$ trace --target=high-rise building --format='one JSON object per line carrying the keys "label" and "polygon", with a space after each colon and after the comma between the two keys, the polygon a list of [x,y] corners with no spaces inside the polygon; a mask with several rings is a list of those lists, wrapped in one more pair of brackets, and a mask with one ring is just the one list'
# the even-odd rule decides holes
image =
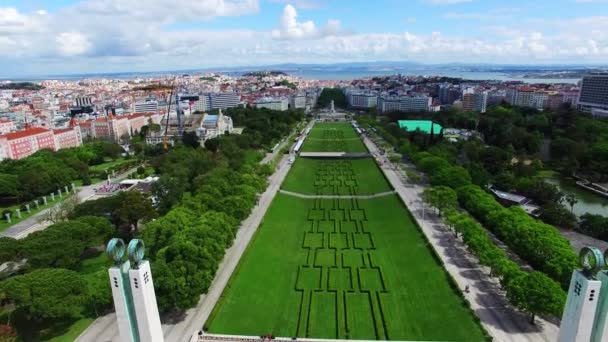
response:
{"label": "high-rise building", "polygon": [[580,94],[578,100],[578,108],[583,111],[590,113],[594,116],[599,117],[608,117],[608,73],[597,73],[599,74],[594,74],[583,77]]}
{"label": "high-rise building", "polygon": [[488,98],[488,92],[477,92],[472,89],[467,89],[464,93],[462,102],[463,106],[463,110],[472,112],[476,112],[485,113],[487,108]]}

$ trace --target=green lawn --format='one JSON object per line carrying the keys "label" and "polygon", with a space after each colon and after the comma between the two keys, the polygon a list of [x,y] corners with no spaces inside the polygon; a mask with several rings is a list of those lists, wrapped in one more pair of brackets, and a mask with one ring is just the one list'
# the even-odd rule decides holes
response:
{"label": "green lawn", "polygon": [[291,336],[325,338],[473,341],[484,341],[482,329],[475,323],[473,315],[449,284],[447,274],[433,257],[423,238],[396,195],[370,200],[306,200],[278,194],[255,237],[208,324],[209,332],[216,333],[251,335],[272,334],[279,336]]}
{"label": "green lawn", "polygon": [[[263,221],[206,325],[209,332],[223,334],[293,336],[319,338],[460,341],[484,341],[484,333],[473,314],[451,284],[448,274],[434,257],[425,239],[396,195],[367,200],[349,199],[302,199],[278,193]],[[389,185],[372,159],[338,160],[298,159],[281,187],[286,190],[309,194],[369,194],[391,190]],[[329,124],[341,128],[345,125]]]}
{"label": "green lawn", "polygon": [[114,167],[120,166],[120,165],[125,163],[130,162],[130,160],[126,160],[121,158],[119,159],[107,161],[101,164],[90,166],[89,169],[91,172],[95,172],[104,171]]}
{"label": "green lawn", "polygon": [[66,197],[64,191],[62,199],[55,192],[55,202],[51,201],[51,197],[47,195],[47,201],[48,201],[46,206],[43,205],[42,197],[39,198],[39,207],[37,210],[33,200],[29,202],[30,206],[30,213],[24,210],[21,213],[22,217],[18,219],[15,209],[20,208],[23,204],[9,206],[0,208],[0,213],[5,210],[9,208],[12,212],[11,217],[11,223],[8,223],[5,217],[3,215],[0,219],[0,232],[5,230],[18,223],[26,219],[27,219],[43,210],[44,210],[62,202]]}
{"label": "green lawn", "polygon": [[302,147],[302,152],[368,152],[365,146],[358,135],[352,127],[350,123],[316,123]]}
{"label": "green lawn", "polygon": [[63,335],[54,337],[45,341],[52,342],[70,342],[75,341],[78,336],[83,332],[93,323],[94,319],[92,318],[83,318],[73,323],[73,324],[68,327],[66,331]]}
{"label": "green lawn", "polygon": [[363,195],[379,193],[389,191],[392,189],[386,180],[380,173],[378,167],[371,158],[346,160],[316,159],[298,157],[287,177],[282,185],[282,189],[305,194],[344,195]]}

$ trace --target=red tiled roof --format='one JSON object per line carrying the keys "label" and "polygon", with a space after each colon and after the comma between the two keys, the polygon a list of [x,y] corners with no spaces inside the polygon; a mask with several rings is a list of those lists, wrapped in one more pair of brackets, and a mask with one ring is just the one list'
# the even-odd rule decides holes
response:
{"label": "red tiled roof", "polygon": [[86,122],[82,122],[78,123],[79,126],[84,127],[90,127],[91,125],[91,121],[84,121]]}
{"label": "red tiled roof", "polygon": [[39,134],[50,132],[50,130],[43,128],[37,127],[33,127],[35,128],[31,128],[20,131],[15,132],[2,135],[2,137],[4,137],[8,140],[13,140]]}
{"label": "red tiled roof", "polygon": [[71,128],[67,128],[57,129],[53,130],[54,135],[55,134],[59,134],[71,131],[74,129],[70,127]]}
{"label": "red tiled roof", "polygon": [[145,113],[134,113],[130,115],[128,115],[128,119],[134,119],[140,117],[142,117],[146,115]]}
{"label": "red tiled roof", "polygon": [[0,119],[0,123],[11,123],[12,121],[4,119]]}

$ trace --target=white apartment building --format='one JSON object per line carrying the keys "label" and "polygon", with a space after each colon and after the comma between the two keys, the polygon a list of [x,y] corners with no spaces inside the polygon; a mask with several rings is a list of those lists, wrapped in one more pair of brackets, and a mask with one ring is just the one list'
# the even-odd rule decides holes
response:
{"label": "white apartment building", "polygon": [[372,108],[378,106],[378,97],[376,94],[366,93],[349,93],[347,97],[350,107],[355,108]]}
{"label": "white apartment building", "polygon": [[282,111],[289,109],[289,103],[287,99],[285,98],[270,98],[266,97],[268,98],[262,98],[254,102],[256,108],[265,108],[273,110]]}
{"label": "white apartment building", "polygon": [[306,108],[307,103],[307,99],[306,95],[302,94],[298,94],[293,96],[292,96],[290,100],[290,105],[292,109],[302,109]]}
{"label": "white apartment building", "polygon": [[[240,102],[240,95],[235,92],[226,92],[222,93],[214,93],[208,94],[209,98],[210,108],[213,109],[224,109],[228,108],[237,107]],[[202,98],[205,95],[201,95]]]}
{"label": "white apartment building", "polygon": [[156,101],[146,101],[142,102],[138,102],[133,104],[133,112],[136,113],[158,113],[158,107],[159,109],[158,102]]}
{"label": "white apartment building", "polygon": [[404,112],[427,111],[431,107],[432,103],[432,98],[428,96],[420,95],[413,96],[405,96],[401,97],[400,106],[400,111]]}
{"label": "white apartment building", "polygon": [[401,102],[399,97],[395,96],[380,96],[377,100],[379,113],[384,113],[398,111],[400,110],[400,104]]}

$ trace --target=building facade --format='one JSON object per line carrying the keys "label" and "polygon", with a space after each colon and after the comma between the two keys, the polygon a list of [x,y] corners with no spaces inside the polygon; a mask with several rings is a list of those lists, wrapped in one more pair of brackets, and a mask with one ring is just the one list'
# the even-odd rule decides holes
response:
{"label": "building facade", "polygon": [[608,117],[608,73],[602,73],[600,74],[595,74],[583,77],[580,94],[578,100],[578,108],[583,111],[589,113],[597,117]]}
{"label": "building facade", "polygon": [[159,106],[157,101],[145,101],[143,102],[138,102],[133,104],[133,108],[132,108],[134,113],[158,113]]}
{"label": "building facade", "polygon": [[223,109],[237,107],[240,102],[240,95],[235,92],[224,92],[222,93],[214,93],[208,94],[209,101],[210,105],[210,109]]}
{"label": "building facade", "polygon": [[82,140],[82,136],[79,125],[74,126],[69,128],[52,130],[55,138],[55,143],[56,149],[70,148],[75,147],[81,146],[83,142]]}
{"label": "building facade", "polygon": [[37,127],[11,133],[0,135],[0,145],[2,145],[1,151],[3,152],[2,159],[20,159],[31,155],[42,149],[46,149],[57,150],[57,148],[54,135],[52,130]]}
{"label": "building facade", "polygon": [[11,132],[15,130],[15,128],[14,123],[10,120],[0,119],[0,134],[6,134]]}
{"label": "building facade", "polygon": [[256,108],[265,108],[273,110],[282,111],[289,109],[289,104],[287,99],[285,98],[262,98],[254,102]]}

